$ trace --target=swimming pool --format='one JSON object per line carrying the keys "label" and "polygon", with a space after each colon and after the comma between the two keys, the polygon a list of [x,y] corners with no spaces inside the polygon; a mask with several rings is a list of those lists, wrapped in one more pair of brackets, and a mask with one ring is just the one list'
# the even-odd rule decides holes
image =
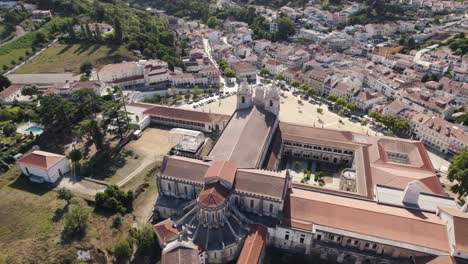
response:
{"label": "swimming pool", "polygon": [[29,134],[32,133],[34,135],[39,135],[43,133],[44,132],[44,128],[39,126],[32,126],[24,130],[25,134]]}

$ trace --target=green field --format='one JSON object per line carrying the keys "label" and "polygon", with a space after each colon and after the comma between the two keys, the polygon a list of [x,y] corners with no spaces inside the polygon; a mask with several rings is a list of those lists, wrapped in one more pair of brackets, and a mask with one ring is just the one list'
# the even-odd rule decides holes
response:
{"label": "green field", "polygon": [[129,51],[123,47],[112,47],[95,45],[91,46],[83,46],[76,44],[72,45],[60,44],[56,43],[50,47],[45,51],[35,58],[18,69],[15,73],[53,73],[72,72],[79,73],[80,64],[90,61],[95,66],[117,62],[123,60],[133,60],[137,58]]}
{"label": "green field", "polygon": [[[34,45],[38,32],[42,33],[46,40],[53,40],[53,30],[59,28],[69,20],[62,18],[58,17],[53,19],[45,24],[39,29],[33,32],[30,32],[19,38],[1,47],[0,48],[0,71],[5,71],[6,69],[10,69],[17,64],[23,59],[27,57],[27,53],[32,53],[32,48]],[[38,49],[41,47],[37,47]]]}
{"label": "green field", "polygon": [[4,42],[10,39],[14,36],[14,30],[13,30],[3,23],[0,23],[0,43]]}

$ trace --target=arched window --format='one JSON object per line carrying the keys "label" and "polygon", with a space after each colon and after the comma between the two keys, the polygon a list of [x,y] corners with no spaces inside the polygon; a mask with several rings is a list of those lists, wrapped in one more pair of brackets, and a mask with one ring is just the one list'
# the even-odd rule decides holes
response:
{"label": "arched window", "polygon": [[168,189],[170,193],[172,190],[171,185],[172,184],[168,183]]}
{"label": "arched window", "polygon": [[254,206],[254,200],[252,200],[254,199],[250,200],[250,208],[253,208]]}
{"label": "arched window", "polygon": [[270,107],[273,107],[273,101],[271,99],[269,103]]}
{"label": "arched window", "polygon": [[272,213],[273,211],[273,206],[272,202],[269,206],[269,212]]}
{"label": "arched window", "polygon": [[243,96],[242,95],[241,100],[242,104],[246,103],[245,102],[245,97]]}

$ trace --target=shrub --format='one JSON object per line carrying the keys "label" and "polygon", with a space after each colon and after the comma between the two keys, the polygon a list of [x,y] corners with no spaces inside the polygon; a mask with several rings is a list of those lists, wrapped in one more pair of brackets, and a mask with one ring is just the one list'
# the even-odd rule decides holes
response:
{"label": "shrub", "polygon": [[95,198],[96,204],[96,208],[108,210],[114,212],[118,212],[122,214],[125,214],[132,211],[133,194],[130,190],[126,193],[122,191],[116,186],[112,185],[107,188],[104,192],[100,192],[96,194]]}
{"label": "shrub", "polygon": [[112,222],[112,227],[117,229],[121,226],[122,222],[122,217],[119,215],[117,215],[113,217]]}
{"label": "shrub", "polygon": [[139,229],[138,229],[131,231],[131,235],[135,240],[136,244],[138,247],[138,253],[141,254],[147,254],[151,252],[156,246],[156,239],[153,231],[151,226],[150,225],[146,225]]}
{"label": "shrub", "polygon": [[296,170],[300,169],[300,164],[301,166],[300,162],[296,161],[294,166]]}
{"label": "shrub", "polygon": [[132,250],[127,240],[120,240],[122,241],[118,241],[114,246],[114,253],[115,257],[119,260],[126,260],[130,258],[132,251]]}
{"label": "shrub", "polygon": [[63,231],[66,236],[70,236],[79,235],[81,236],[85,234],[87,226],[88,212],[86,208],[82,207],[76,207],[71,210],[65,217],[65,226]]}

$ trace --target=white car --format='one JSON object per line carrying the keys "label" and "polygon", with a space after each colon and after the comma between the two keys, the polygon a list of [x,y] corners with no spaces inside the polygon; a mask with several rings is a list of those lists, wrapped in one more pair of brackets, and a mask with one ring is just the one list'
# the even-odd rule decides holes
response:
{"label": "white car", "polygon": [[133,134],[136,139],[140,138],[142,135],[142,131],[140,130],[136,130]]}

